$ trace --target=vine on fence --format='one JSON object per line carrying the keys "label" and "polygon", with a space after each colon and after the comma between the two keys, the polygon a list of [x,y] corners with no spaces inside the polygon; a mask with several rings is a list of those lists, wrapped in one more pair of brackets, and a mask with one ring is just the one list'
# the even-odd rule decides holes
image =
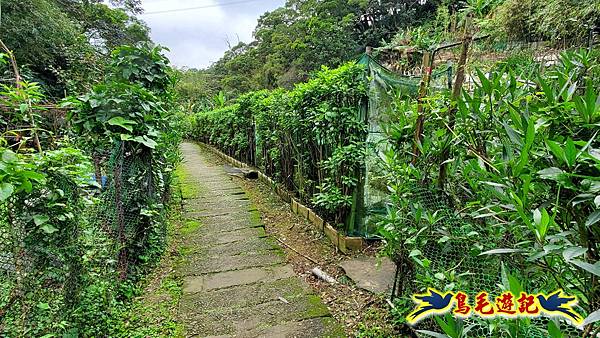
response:
{"label": "vine on fence", "polygon": [[[42,117],[46,105],[42,105],[44,97],[36,83],[18,82],[13,86],[3,85],[0,95],[0,105],[8,114],[2,114],[2,133],[0,137],[0,261],[2,289],[0,293],[0,333],[9,336],[109,336],[116,325],[115,310],[133,294],[133,284],[161,254],[166,242],[166,215],[172,169],[179,159],[177,147],[179,140],[178,132],[169,131],[172,78],[168,62],[158,47],[121,47],[113,53],[111,72],[104,83],[97,85],[89,94],[65,101],[74,133],[65,130],[62,138],[53,135]],[[93,162],[85,153],[94,156]]]}

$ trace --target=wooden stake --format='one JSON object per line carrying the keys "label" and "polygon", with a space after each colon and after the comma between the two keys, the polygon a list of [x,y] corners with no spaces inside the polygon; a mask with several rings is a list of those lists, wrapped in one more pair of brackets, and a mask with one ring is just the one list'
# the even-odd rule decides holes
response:
{"label": "wooden stake", "polygon": [[462,88],[465,78],[465,68],[468,56],[468,52],[472,39],[470,32],[471,17],[468,17],[465,23],[464,32],[461,46],[462,46],[457,69],[456,78],[451,96],[450,109],[449,108],[448,121],[449,135],[447,139],[447,143],[442,152],[440,158],[440,166],[438,176],[438,185],[440,189],[443,189],[445,184],[447,172],[447,161],[450,154],[450,145],[449,145],[455,123],[455,119],[458,107],[458,101],[462,92]]}
{"label": "wooden stake", "polygon": [[413,156],[412,163],[415,164],[420,154],[420,151],[418,145],[421,144],[423,137],[424,111],[423,100],[427,94],[427,89],[430,77],[432,72],[431,61],[431,56],[430,52],[426,51],[423,55],[422,68],[423,66],[424,72],[420,84],[418,96],[417,111],[418,115],[415,127],[414,143],[413,148]]}

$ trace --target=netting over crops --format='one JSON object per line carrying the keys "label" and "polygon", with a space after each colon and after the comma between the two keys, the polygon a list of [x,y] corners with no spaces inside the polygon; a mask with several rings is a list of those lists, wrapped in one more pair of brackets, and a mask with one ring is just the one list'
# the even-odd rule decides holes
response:
{"label": "netting over crops", "polygon": [[[475,219],[460,211],[460,202],[453,200],[429,180],[423,179],[420,184],[407,186],[401,198],[409,200],[412,207],[417,206],[434,221],[416,234],[399,233],[399,243],[411,242],[411,251],[403,247],[398,248],[395,260],[399,267],[397,295],[407,301],[413,294],[422,292],[430,287],[442,290],[458,290],[468,293],[471,306],[476,294],[484,290],[490,294],[490,300],[506,291],[507,271],[525,271],[532,266],[521,254],[481,254],[481,252],[495,248],[515,248],[517,241],[512,233],[499,233],[488,223],[481,218]],[[415,98],[418,94],[421,77],[408,77],[395,74],[366,55],[359,61],[367,67],[369,83],[369,106],[367,120],[369,128],[367,143],[366,173],[364,191],[364,236],[375,234],[381,219],[389,215],[389,209],[392,203],[388,187],[390,167],[385,167],[386,151],[392,148],[393,130],[384,130],[385,126],[395,125],[394,116],[415,108],[399,106],[406,102],[416,102]],[[452,59],[450,51],[432,62],[438,67],[432,72],[431,84],[426,95],[448,89],[451,82],[452,66],[446,59]],[[468,337],[485,337],[491,335],[490,321],[472,317],[464,321],[464,326],[469,328]],[[549,319],[543,318],[531,319],[532,324],[523,329],[527,337],[546,337]],[[432,318],[419,323],[414,329],[440,332],[440,327]],[[561,330],[566,337],[580,337],[581,331],[561,320]],[[539,61],[544,64],[557,55],[555,51]],[[475,84],[469,77],[464,87],[468,92]],[[403,156],[407,164],[411,161],[411,156]],[[427,171],[423,168],[412,168],[416,171]],[[401,139],[412,144],[412,139]],[[509,337],[505,331],[500,337]]]}
{"label": "netting over crops", "polygon": [[[382,127],[397,108],[396,104],[398,99],[405,97],[416,97],[423,76],[402,76],[390,71],[365,53],[358,63],[364,65],[366,69],[369,83],[368,88],[368,109],[366,120],[368,126],[366,166],[364,185],[364,225],[361,229],[360,236],[369,237],[378,232],[376,224],[378,217],[386,213],[385,204],[389,197],[384,169],[381,158],[390,139],[384,134]],[[443,89],[448,77],[448,66],[439,68],[432,73],[430,87],[434,90]]]}
{"label": "netting over crops", "polygon": [[[491,239],[497,238],[490,227],[482,226],[475,221],[461,216],[449,199],[440,191],[435,188],[424,186],[413,186],[409,198],[429,213],[437,212],[436,216],[440,220],[412,239],[416,242],[423,240],[427,244],[420,249],[419,257],[421,261],[427,261],[428,267],[424,268],[413,262],[405,253],[396,258],[399,268],[399,282],[396,295],[406,297],[419,293],[429,287],[444,291],[450,282],[455,285],[454,289],[464,292],[468,295],[472,306],[474,296],[482,291],[488,292],[490,301],[503,292],[503,269],[510,271],[522,271],[527,268],[527,263],[521,256],[509,255],[480,255],[476,247],[482,236]],[[490,321],[472,317],[464,320],[464,327],[470,327],[468,337],[486,337],[490,335]],[[533,324],[528,328],[527,337],[546,337],[547,318],[531,319]],[[432,319],[426,319],[416,325],[415,330],[439,331],[439,325]],[[580,337],[581,331],[571,325],[562,325],[561,328],[566,337]],[[500,248],[512,247],[514,243],[510,235],[506,234],[496,246]],[[420,285],[414,280],[424,280],[425,272],[431,275],[427,285]],[[508,332],[502,332],[499,337],[509,337]],[[461,273],[452,274],[457,271]]]}

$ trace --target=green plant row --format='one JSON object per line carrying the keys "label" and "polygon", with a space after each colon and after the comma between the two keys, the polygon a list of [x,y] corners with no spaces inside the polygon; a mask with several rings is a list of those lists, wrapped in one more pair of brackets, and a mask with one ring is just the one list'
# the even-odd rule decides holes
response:
{"label": "green plant row", "polygon": [[[408,310],[412,305],[409,296],[430,286],[446,291],[468,291],[473,298],[479,290],[498,295],[500,291],[546,293],[560,289],[580,299],[576,311],[585,316],[597,310],[600,303],[600,246],[600,105],[598,52],[580,51],[562,53],[557,65],[547,68],[500,64],[487,71],[477,71],[472,77],[476,86],[473,92],[464,92],[456,102],[446,92],[435,93],[425,98],[425,122],[422,140],[415,144],[415,125],[418,118],[417,103],[414,99],[399,99],[390,123],[385,126],[391,145],[385,155],[391,202],[388,214],[380,223],[390,254],[404,262],[410,281],[406,281],[400,301]],[[591,317],[583,331],[557,320],[548,324],[528,319],[464,322],[447,317],[442,328],[451,337],[484,336],[537,337],[590,336],[596,329],[597,315]],[[415,145],[421,155],[414,159]]]}
{"label": "green plant row", "polygon": [[308,82],[299,84],[291,91],[280,90],[251,92],[241,96],[233,104],[220,109],[196,114],[189,137],[211,144],[238,159],[255,165],[295,194],[305,203],[312,205],[330,221],[352,232],[359,221],[353,206],[359,198],[360,181],[364,170],[364,144],[367,132],[365,117],[367,94],[364,67],[354,64],[347,64],[335,69],[324,68],[313,76]]}

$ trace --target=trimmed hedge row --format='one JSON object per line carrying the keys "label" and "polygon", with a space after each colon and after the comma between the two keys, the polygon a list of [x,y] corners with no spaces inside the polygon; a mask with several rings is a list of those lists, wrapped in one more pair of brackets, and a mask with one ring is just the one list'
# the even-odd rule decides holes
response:
{"label": "trimmed hedge row", "polygon": [[353,233],[362,223],[362,181],[364,169],[364,149],[367,132],[366,114],[367,100],[367,84],[363,66],[349,63],[335,69],[324,68],[306,83],[299,84],[291,91],[281,90],[251,92],[239,97],[234,104],[216,110],[199,113],[195,116],[190,134],[194,139],[213,145],[234,158],[258,167],[297,196],[301,201],[310,205],[332,222],[345,229],[347,233]]}

